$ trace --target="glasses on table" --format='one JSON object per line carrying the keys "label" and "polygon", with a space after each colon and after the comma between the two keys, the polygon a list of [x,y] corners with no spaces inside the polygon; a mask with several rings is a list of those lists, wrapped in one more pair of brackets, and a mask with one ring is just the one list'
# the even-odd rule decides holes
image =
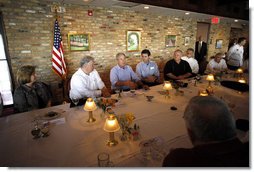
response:
{"label": "glasses on table", "polygon": [[77,98],[72,98],[71,101],[75,104],[73,105],[77,106],[79,102],[79,99]]}

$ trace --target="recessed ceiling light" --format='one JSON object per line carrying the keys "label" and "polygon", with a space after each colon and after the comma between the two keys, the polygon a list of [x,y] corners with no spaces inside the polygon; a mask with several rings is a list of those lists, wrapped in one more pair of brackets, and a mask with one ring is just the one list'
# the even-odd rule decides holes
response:
{"label": "recessed ceiling light", "polygon": [[149,6],[144,6],[144,9],[149,9]]}
{"label": "recessed ceiling light", "polygon": [[191,13],[187,12],[186,11],[185,15],[189,15]]}
{"label": "recessed ceiling light", "polygon": [[237,18],[235,21],[234,19],[234,22],[238,22]]}
{"label": "recessed ceiling light", "polygon": [[84,2],[88,2],[90,0],[83,0]]}

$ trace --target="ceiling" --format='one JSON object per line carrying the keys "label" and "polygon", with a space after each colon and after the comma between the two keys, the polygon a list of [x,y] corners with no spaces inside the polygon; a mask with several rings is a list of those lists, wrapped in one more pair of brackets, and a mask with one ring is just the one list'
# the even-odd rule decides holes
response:
{"label": "ceiling", "polygon": [[[189,11],[170,8],[166,7],[161,7],[166,5],[162,3],[161,4],[163,5],[159,6],[151,5],[145,5],[152,1],[150,0],[146,0],[141,2],[146,2],[146,4],[138,3],[136,3],[140,1],[131,2],[116,0],[47,0],[53,2],[57,2],[61,4],[71,4],[82,5],[98,7],[110,8],[112,11],[114,8],[121,9],[126,9],[140,12],[145,13],[153,13],[159,15],[172,16],[176,18],[181,18],[185,19],[190,18],[196,18],[200,20],[201,21],[210,22],[212,17],[216,16],[215,15],[200,13]],[[245,25],[250,23],[246,20],[240,19],[239,18],[237,23],[233,21],[237,18],[222,17],[220,16],[220,22],[225,22],[230,23],[235,27],[241,27],[241,25]],[[164,2],[169,2],[173,2],[173,0],[164,0]],[[149,6],[149,9],[144,9],[144,6]],[[163,0],[160,0],[156,2],[158,3],[159,2],[163,2]],[[184,14],[187,12],[191,13],[188,15]],[[220,4],[217,5],[224,5],[224,3]],[[128,1],[132,1],[134,0],[130,0]]]}

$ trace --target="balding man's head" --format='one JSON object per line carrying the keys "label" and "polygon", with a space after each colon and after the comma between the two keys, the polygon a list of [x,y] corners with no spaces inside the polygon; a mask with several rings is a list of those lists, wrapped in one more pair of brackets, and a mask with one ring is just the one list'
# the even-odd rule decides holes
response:
{"label": "balding man's head", "polygon": [[186,108],[184,113],[184,117],[188,130],[190,130],[192,134],[192,141],[208,142],[213,141],[221,141],[230,139],[236,136],[235,121],[227,105],[221,100],[215,97],[211,96],[197,96],[192,98]]}

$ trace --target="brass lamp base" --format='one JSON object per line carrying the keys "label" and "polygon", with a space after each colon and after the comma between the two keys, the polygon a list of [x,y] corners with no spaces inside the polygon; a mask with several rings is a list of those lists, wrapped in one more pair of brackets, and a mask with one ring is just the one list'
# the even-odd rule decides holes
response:
{"label": "brass lamp base", "polygon": [[214,93],[213,87],[209,84],[206,90],[207,90],[208,94],[210,95]]}
{"label": "brass lamp base", "polygon": [[166,99],[170,99],[171,98],[170,95],[169,90],[166,90],[165,93],[165,97]]}
{"label": "brass lamp base", "polygon": [[111,146],[109,147],[116,146],[118,143],[119,142],[114,139],[114,132],[109,132],[109,139],[107,143],[107,146]]}
{"label": "brass lamp base", "polygon": [[92,111],[89,111],[89,117],[87,121],[89,123],[95,122],[96,120],[93,116]]}

